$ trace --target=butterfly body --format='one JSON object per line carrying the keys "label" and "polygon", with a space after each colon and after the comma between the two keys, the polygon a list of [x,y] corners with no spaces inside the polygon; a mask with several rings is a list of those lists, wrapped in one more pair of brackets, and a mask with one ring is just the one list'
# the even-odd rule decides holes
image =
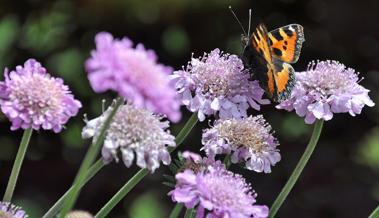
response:
{"label": "butterfly body", "polygon": [[300,55],[302,44],[305,41],[302,26],[297,24],[291,24],[274,30],[269,33],[263,24],[260,24],[253,33],[251,37],[243,37],[242,40],[245,45],[242,58],[246,67],[251,70],[253,74],[259,81],[261,86],[264,87],[267,94],[274,102],[280,102],[286,99],[290,96],[293,87],[295,83],[295,79],[294,70],[290,64],[297,62]]}

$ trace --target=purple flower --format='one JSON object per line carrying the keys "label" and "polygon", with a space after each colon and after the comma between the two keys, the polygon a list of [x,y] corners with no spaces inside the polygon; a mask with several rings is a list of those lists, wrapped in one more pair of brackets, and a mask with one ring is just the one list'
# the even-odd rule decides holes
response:
{"label": "purple flower", "polygon": [[264,92],[260,87],[257,81],[251,81],[249,73],[244,67],[242,61],[235,55],[224,54],[218,49],[216,49],[200,58],[193,58],[185,69],[174,72],[173,80],[176,84],[176,87],[182,99],[182,102],[192,113],[197,111],[199,120],[203,121],[206,116],[218,114],[221,118],[239,118],[248,116],[246,112],[250,106],[257,110],[261,109],[259,104],[268,104],[270,101],[262,99]]}
{"label": "purple flower", "polygon": [[170,120],[176,122],[181,118],[180,108],[180,103],[176,92],[173,85],[170,81],[169,76],[173,70],[169,67],[157,63],[157,57],[154,51],[150,50],[146,50],[142,44],[138,44],[134,49],[133,44],[128,38],[118,39],[114,39],[112,35],[106,32],[102,32],[97,34],[95,39],[96,43],[96,50],[92,51],[91,56],[86,62],[86,69],[88,73],[88,77],[91,85],[95,92],[104,92],[108,90],[112,90],[118,92],[118,94],[138,107],[146,108],[156,113],[161,113],[167,115]]}
{"label": "purple flower", "polygon": [[215,168],[209,165],[207,169],[208,170],[196,173],[191,170],[186,170],[183,172],[179,172],[176,176],[177,183],[174,190],[168,193],[170,194],[174,202],[182,203],[188,208],[193,208],[197,206],[197,218],[201,218],[205,217],[210,218],[224,218],[228,217],[239,218],[263,218],[268,217],[269,210],[267,206],[255,205],[257,195],[241,175],[235,174],[222,168]]}
{"label": "purple flower", "polygon": [[217,120],[212,128],[205,130],[202,137],[203,148],[206,152],[208,156],[214,156],[218,154],[231,154],[231,161],[234,163],[245,162],[246,168],[258,172],[271,173],[271,166],[274,166],[281,158],[279,151],[276,147],[279,145],[278,141],[273,136],[271,127],[260,114],[254,117],[250,116],[242,119],[235,119]]}
{"label": "purple flower", "polygon": [[366,105],[371,107],[375,105],[368,95],[369,90],[358,84],[360,81],[358,77],[358,73],[355,73],[354,69],[347,68],[342,64],[336,61],[322,61],[318,62],[311,62],[307,71],[296,73],[297,81],[290,98],[277,106],[278,109],[284,109],[291,112],[294,108],[298,115],[305,118],[305,122],[309,124],[314,123],[316,119],[322,119],[326,121],[333,119],[333,113],[348,113],[353,116],[361,113],[363,107]]}
{"label": "purple flower", "polygon": [[64,124],[68,121],[70,117],[75,116],[82,105],[78,100],[75,100],[68,87],[64,84],[62,79],[51,77],[40,63],[33,59],[28,59],[23,66],[17,66],[16,70],[9,72],[6,68],[4,73],[5,77],[5,81],[0,81],[0,103],[2,112],[7,116],[12,123],[11,130],[32,128],[38,130],[41,128],[47,130],[52,130],[57,133],[61,131]]}
{"label": "purple flower", "polygon": [[[150,111],[130,105],[123,105],[118,110],[106,133],[102,153],[103,158],[107,163],[114,159],[118,162],[118,155],[121,154],[124,164],[128,167],[130,167],[136,155],[136,162],[139,167],[149,169],[152,173],[160,166],[159,162],[161,161],[166,165],[170,164],[171,160],[170,155],[167,149],[167,146],[174,147],[176,146],[174,137],[166,130],[169,126],[169,121],[162,121],[162,117],[154,115]],[[88,138],[92,137],[96,140],[102,126],[109,114],[112,108],[111,105],[100,117],[87,121],[85,126],[82,131],[82,138]]]}
{"label": "purple flower", "polygon": [[0,218],[27,218],[28,216],[24,210],[23,210],[19,207],[14,205],[7,202],[0,202]]}

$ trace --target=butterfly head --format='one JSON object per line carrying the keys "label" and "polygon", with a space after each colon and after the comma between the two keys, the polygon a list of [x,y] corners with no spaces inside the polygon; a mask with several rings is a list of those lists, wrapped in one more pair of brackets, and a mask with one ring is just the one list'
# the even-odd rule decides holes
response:
{"label": "butterfly head", "polygon": [[241,42],[244,47],[248,45],[250,38],[249,36],[245,34],[241,34]]}
{"label": "butterfly head", "polygon": [[249,23],[248,32],[246,32],[242,24],[232,9],[230,5],[229,8],[229,9],[233,15],[236,20],[239,24],[243,32],[243,34],[241,34],[241,41],[243,46],[245,47],[247,46],[250,39],[250,34],[251,18],[251,14],[252,12],[250,8],[249,11]]}

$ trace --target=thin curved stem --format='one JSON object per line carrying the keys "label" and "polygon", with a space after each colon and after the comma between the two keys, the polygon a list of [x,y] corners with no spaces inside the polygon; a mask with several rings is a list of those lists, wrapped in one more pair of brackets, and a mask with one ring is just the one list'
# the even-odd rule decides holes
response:
{"label": "thin curved stem", "polygon": [[148,174],[148,170],[144,169],[138,171],[115,195],[114,195],[100,211],[96,214],[95,218],[102,218],[106,217],[109,213],[135,186]]}
{"label": "thin curved stem", "polygon": [[379,218],[379,206],[377,207],[376,208],[370,215],[369,218]]}
{"label": "thin curved stem", "polygon": [[3,202],[11,202],[11,201],[14,191],[18,178],[19,173],[24,159],[25,155],[33,130],[32,128],[29,128],[24,131],[16,157],[8,183],[3,199]]}
{"label": "thin curved stem", "polygon": [[[144,169],[141,169],[108,201],[100,210],[95,216],[95,218],[102,218],[106,217],[109,213],[136,185],[148,174],[148,170]],[[194,112],[177,136],[175,140],[177,146],[174,148],[170,148],[169,151],[170,153],[174,151],[185,139],[198,121],[197,116]]]}
{"label": "thin curved stem", "polygon": [[195,210],[193,207],[192,209],[188,209],[186,210],[184,218],[193,218],[195,215]]}
{"label": "thin curved stem", "polygon": [[123,99],[119,97],[116,101],[115,105],[107,118],[104,123],[100,131],[99,135],[95,141],[89,148],[78,172],[72,187],[73,187],[73,191],[69,193],[64,202],[63,208],[61,212],[61,217],[65,217],[67,213],[71,210],[75,203],[80,191],[80,187],[83,182],[85,178],[86,173],[89,167],[90,167],[97,156],[100,150],[100,148],[104,140],[105,135],[108,128],[119,107],[124,103]]}
{"label": "thin curved stem", "polygon": [[183,204],[177,203],[171,212],[169,216],[169,218],[178,218],[179,215],[183,208]]}
{"label": "thin curved stem", "polygon": [[177,146],[173,148],[171,146],[169,149],[170,153],[174,151],[180,145],[181,145],[191,131],[198,121],[197,114],[195,113],[193,113],[181,130],[176,137],[175,140]]}
{"label": "thin curved stem", "polygon": [[294,186],[299,177],[310,158],[316,146],[320,136],[322,130],[323,124],[323,120],[317,120],[315,124],[311,138],[301,158],[298,163],[287,182],[274,202],[270,210],[270,214],[269,216],[270,218],[274,218],[277,212],[283,203]]}
{"label": "thin curved stem", "polygon": [[[59,212],[62,208],[64,201],[71,192],[72,192],[73,188],[72,186],[69,190],[67,190],[65,194],[60,198],[58,200],[46,213],[42,218],[54,218],[56,214],[60,213]],[[90,168],[87,173],[85,180],[83,182],[80,187],[81,188],[105,166],[105,164],[102,159],[100,159],[94,163]]]}

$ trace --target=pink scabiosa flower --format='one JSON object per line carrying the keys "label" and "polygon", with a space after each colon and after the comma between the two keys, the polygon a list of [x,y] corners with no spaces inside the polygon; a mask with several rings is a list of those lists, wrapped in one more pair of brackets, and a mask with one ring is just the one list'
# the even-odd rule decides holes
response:
{"label": "pink scabiosa flower", "polygon": [[23,66],[17,66],[16,70],[9,72],[6,68],[4,73],[5,77],[5,81],[0,81],[0,103],[2,112],[7,116],[12,123],[11,130],[32,128],[38,130],[41,128],[47,130],[52,130],[57,133],[61,131],[64,124],[68,121],[70,117],[75,116],[82,105],[71,93],[68,86],[64,85],[63,79],[51,77],[40,63],[33,59],[28,59]]}
{"label": "pink scabiosa flower", "polygon": [[112,35],[106,32],[102,32],[97,34],[95,38],[96,44],[96,50],[92,51],[91,56],[86,62],[85,66],[88,73],[88,77],[91,85],[95,92],[104,92],[108,90],[112,90],[117,92],[128,101],[132,102],[135,106],[148,109],[156,113],[161,113],[166,115],[171,121],[178,122],[181,116],[180,107],[180,102],[175,90],[174,86],[170,81],[169,74],[172,74],[172,69],[157,62],[157,57],[154,51],[145,49],[143,45],[139,43],[134,49],[132,41],[127,38],[119,39],[114,39]]}
{"label": "pink scabiosa flower", "polygon": [[182,203],[188,208],[193,208],[197,207],[197,218],[223,218],[227,217],[244,218],[263,218],[268,217],[269,210],[267,206],[259,205],[255,205],[257,195],[241,175],[234,174],[224,168],[208,166],[207,170],[199,172],[195,172],[188,169],[183,172],[179,172],[175,177],[177,181],[175,189],[168,193],[174,202]]}
{"label": "pink scabiosa flower", "polygon": [[181,97],[183,103],[192,113],[197,111],[199,120],[203,121],[206,116],[218,114],[220,118],[239,118],[248,116],[246,112],[249,107],[259,110],[261,104],[268,104],[269,100],[262,100],[264,90],[259,86],[258,81],[251,81],[249,73],[244,67],[242,61],[235,55],[224,54],[219,49],[215,49],[208,54],[204,54],[204,56],[199,58],[192,58],[187,67],[182,70],[174,71],[173,80],[176,84],[177,90]]}
{"label": "pink scabiosa flower", "polygon": [[24,210],[23,210],[19,207],[12,204],[8,202],[0,202],[0,218],[27,218],[28,216]]}
{"label": "pink scabiosa flower", "polygon": [[[160,166],[159,162],[161,161],[166,165],[170,164],[171,160],[167,146],[175,147],[175,137],[171,135],[167,129],[169,126],[169,121],[162,121],[163,117],[152,114],[150,111],[127,104],[120,107],[117,112],[106,133],[102,151],[102,155],[105,162],[109,162],[114,159],[118,161],[118,155],[121,154],[124,164],[128,167],[130,167],[136,155],[136,162],[139,167],[149,169],[152,173]],[[88,138],[93,137],[96,139],[103,124],[111,111],[111,105],[100,117],[87,121],[85,126],[82,131],[82,138]]]}
{"label": "pink scabiosa flower", "polygon": [[288,111],[295,110],[298,115],[305,118],[305,122],[309,124],[314,123],[316,119],[322,119],[326,121],[333,119],[333,113],[348,113],[353,116],[361,113],[362,108],[366,105],[371,107],[375,105],[368,95],[369,90],[360,85],[358,75],[354,70],[336,61],[319,61],[317,62],[311,62],[307,71],[296,73],[297,81],[290,98],[277,106],[278,109],[284,109]]}
{"label": "pink scabiosa flower", "polygon": [[272,130],[270,126],[261,115],[255,116],[255,117],[251,116],[241,119],[233,119],[217,120],[213,127],[205,130],[202,137],[203,148],[209,156],[214,156],[218,154],[232,154],[231,159],[232,163],[245,162],[246,168],[258,172],[271,173],[271,166],[274,166],[281,158],[279,151],[277,147],[279,144],[277,140],[272,134]]}

